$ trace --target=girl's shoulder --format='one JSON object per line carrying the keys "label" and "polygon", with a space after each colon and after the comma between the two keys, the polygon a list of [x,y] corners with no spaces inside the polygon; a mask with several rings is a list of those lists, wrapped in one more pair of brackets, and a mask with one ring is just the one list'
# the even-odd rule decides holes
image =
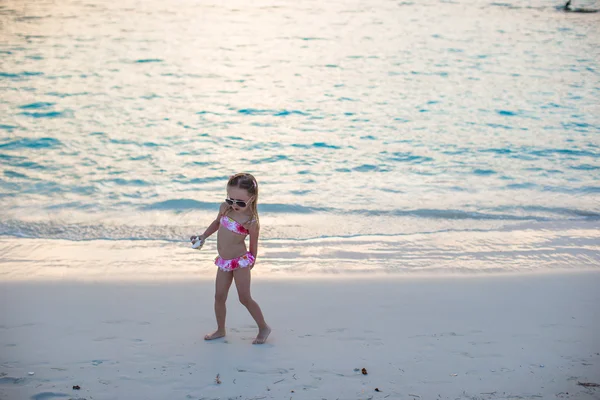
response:
{"label": "girl's shoulder", "polygon": [[251,217],[250,218],[250,219],[243,224],[243,226],[250,230],[254,229],[255,230],[259,228],[260,226],[258,218],[255,216]]}
{"label": "girl's shoulder", "polygon": [[229,210],[230,206],[225,202],[224,202],[220,205],[219,212],[219,217],[225,215],[226,215]]}

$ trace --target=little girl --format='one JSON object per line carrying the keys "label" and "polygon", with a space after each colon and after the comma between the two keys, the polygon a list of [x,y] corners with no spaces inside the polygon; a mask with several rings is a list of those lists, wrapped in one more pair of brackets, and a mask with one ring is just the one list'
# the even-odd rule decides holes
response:
{"label": "little girl", "polygon": [[[256,260],[259,232],[260,227],[257,210],[258,192],[258,185],[256,180],[251,174],[240,173],[230,177],[227,186],[227,197],[221,205],[217,218],[212,222],[202,235],[190,237],[192,242],[199,240],[203,241],[218,230],[217,243],[218,255],[215,260],[217,267],[215,302],[214,306],[217,323],[217,330],[205,336],[204,340],[212,340],[225,336],[226,301],[231,284],[234,279],[240,302],[246,307],[258,325],[259,332],[252,344],[263,344],[272,330],[266,323],[259,305],[253,299],[250,292],[251,272]],[[249,252],[246,248],[245,238],[249,234]]]}

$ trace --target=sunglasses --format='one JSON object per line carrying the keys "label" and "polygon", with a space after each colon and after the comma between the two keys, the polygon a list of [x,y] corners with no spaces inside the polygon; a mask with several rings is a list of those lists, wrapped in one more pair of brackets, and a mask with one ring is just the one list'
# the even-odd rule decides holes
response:
{"label": "sunglasses", "polygon": [[232,205],[235,203],[238,207],[243,208],[244,208],[247,206],[247,202],[243,201],[226,198],[225,200],[228,205]]}

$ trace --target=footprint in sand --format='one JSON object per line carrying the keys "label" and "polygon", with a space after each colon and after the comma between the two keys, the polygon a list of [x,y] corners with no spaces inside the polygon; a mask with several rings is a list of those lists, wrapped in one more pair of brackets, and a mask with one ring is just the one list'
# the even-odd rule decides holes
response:
{"label": "footprint in sand", "polygon": [[31,396],[31,400],[48,400],[56,398],[60,398],[69,397],[69,395],[65,393],[47,392],[42,392]]}
{"label": "footprint in sand", "polygon": [[4,375],[1,379],[0,377],[0,384],[13,384],[19,385],[17,384],[25,383],[26,379],[24,378],[17,378],[5,376]]}
{"label": "footprint in sand", "polygon": [[458,354],[465,357],[472,359],[489,358],[500,358],[503,356],[500,354],[480,354],[474,355],[468,352],[453,352],[454,354]]}
{"label": "footprint in sand", "polygon": [[317,375],[318,379],[324,375],[332,375],[342,377],[351,377],[358,376],[360,375],[352,374],[346,374],[329,370],[319,369],[312,369],[308,371],[310,372],[309,373]]}
{"label": "footprint in sand", "polygon": [[268,375],[275,374],[277,375],[288,374],[289,370],[284,368],[262,369],[264,370],[254,368],[250,369],[248,369],[236,368],[238,372],[255,373],[253,374]]}
{"label": "footprint in sand", "polygon": [[31,323],[26,323],[24,324],[12,326],[0,325],[0,329],[5,329],[5,330],[18,328],[35,326],[37,324]]}
{"label": "footprint in sand", "polygon": [[115,336],[108,336],[104,337],[99,337],[92,340],[96,341],[104,341],[117,339],[117,337]]}
{"label": "footprint in sand", "polygon": [[488,345],[496,343],[497,342],[489,341],[480,341],[482,342],[474,341],[470,341],[469,344],[474,345]]}
{"label": "footprint in sand", "polygon": [[128,322],[132,322],[129,320],[122,319],[120,320],[110,320],[102,321],[102,323],[109,324],[120,324]]}
{"label": "footprint in sand", "polygon": [[440,333],[428,334],[417,335],[409,337],[409,338],[430,337],[452,337],[467,336],[471,334],[476,334],[483,333],[483,331],[479,330],[474,330],[464,333],[457,333],[452,331],[450,332],[444,332]]}

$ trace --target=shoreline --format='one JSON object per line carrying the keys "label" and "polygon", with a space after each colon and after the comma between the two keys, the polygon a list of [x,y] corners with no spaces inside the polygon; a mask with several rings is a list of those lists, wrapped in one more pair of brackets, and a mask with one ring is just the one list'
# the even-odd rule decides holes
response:
{"label": "shoreline", "polygon": [[[262,272],[253,270],[253,284],[290,281],[299,282],[304,281],[308,282],[363,281],[372,282],[385,281],[401,283],[406,282],[420,282],[446,280],[458,281],[463,280],[509,279],[516,278],[567,276],[577,276],[591,274],[600,274],[600,268],[565,269],[529,271],[504,271],[429,272],[373,272],[369,273],[363,272],[354,273],[350,272],[334,273],[282,273]],[[208,282],[214,282],[217,267],[214,267],[214,273],[194,274],[190,276],[104,276],[82,277],[69,276],[43,277],[22,277],[10,279],[0,278],[0,286],[13,284],[17,285],[40,284],[60,285],[65,284],[102,285],[171,285],[202,284]]]}
{"label": "shoreline", "polygon": [[[574,230],[549,233],[542,231],[522,231],[516,237],[510,232],[471,233],[467,234],[443,233],[433,235],[384,238],[325,239],[307,242],[265,241],[260,244],[257,264],[254,270],[257,276],[292,278],[314,276],[322,278],[346,276],[350,277],[431,276],[475,275],[600,270],[600,252],[597,244],[598,229]],[[0,249],[2,265],[0,269],[0,281],[47,280],[108,281],[213,279],[215,271],[214,260],[217,254],[215,241],[209,241],[201,251],[193,250],[188,242],[176,242],[137,240],[110,240],[72,241],[61,239],[40,239],[0,237]]]}

